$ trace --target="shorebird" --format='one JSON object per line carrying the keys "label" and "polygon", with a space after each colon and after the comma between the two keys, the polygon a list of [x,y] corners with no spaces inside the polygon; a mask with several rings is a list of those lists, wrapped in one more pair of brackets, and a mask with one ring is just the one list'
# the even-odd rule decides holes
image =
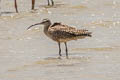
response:
{"label": "shorebird", "polygon": [[28,27],[27,30],[36,25],[44,25],[44,33],[50,38],[58,43],[59,49],[59,58],[61,58],[62,54],[61,55],[61,50],[60,43],[64,43],[66,48],[65,52],[66,50],[66,57],[68,60],[68,55],[67,42],[73,40],[82,39],[86,37],[92,37],[91,33],[93,32],[88,32],[88,30],[84,29],[77,29],[73,27],[66,25],[64,25],[60,23],[56,22],[55,22],[53,25],[49,19],[43,19],[42,22],[38,23],[35,24]]}
{"label": "shorebird", "polygon": [[[14,0],[15,8],[15,9],[18,14],[17,2],[17,0]],[[35,4],[35,0],[32,0],[32,8],[31,8],[33,11]],[[51,1],[52,6],[54,6],[54,1],[52,0]],[[50,6],[50,0],[46,0],[48,1],[48,6]]]}

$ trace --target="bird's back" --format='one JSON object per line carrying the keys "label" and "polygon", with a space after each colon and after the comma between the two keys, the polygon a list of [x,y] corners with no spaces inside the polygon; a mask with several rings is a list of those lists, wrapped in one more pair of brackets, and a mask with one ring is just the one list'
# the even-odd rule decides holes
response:
{"label": "bird's back", "polygon": [[58,42],[67,42],[67,41],[81,39],[87,37],[91,37],[91,32],[88,32],[88,30],[82,29],[76,29],[76,28],[65,25],[63,25],[60,23],[61,24],[57,24],[53,26],[48,29],[48,32],[52,39]]}
{"label": "bird's back", "polygon": [[57,22],[56,22],[50,27],[58,26],[56,25],[61,25],[61,23]]}

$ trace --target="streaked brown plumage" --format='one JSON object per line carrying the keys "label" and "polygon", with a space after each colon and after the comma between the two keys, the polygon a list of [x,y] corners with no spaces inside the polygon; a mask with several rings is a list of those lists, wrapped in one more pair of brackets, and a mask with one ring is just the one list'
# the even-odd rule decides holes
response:
{"label": "streaked brown plumage", "polygon": [[55,25],[54,27],[50,27],[48,30],[49,34],[49,37],[50,35],[52,39],[58,42],[66,42],[71,40],[75,40],[85,38],[87,36],[92,36],[90,34],[92,33],[87,31],[89,30],[81,29],[83,30],[77,30],[76,28],[70,27],[66,25],[58,24],[60,25]]}
{"label": "streaked brown plumage", "polygon": [[32,25],[29,27],[28,28],[28,29],[32,27],[33,26],[43,24],[44,26],[44,33],[50,38],[58,43],[59,47],[59,56],[61,57],[62,56],[61,53],[60,43],[63,42],[65,43],[66,51],[66,58],[68,58],[67,42],[68,41],[80,39],[82,39],[86,37],[91,37],[91,32],[87,32],[89,31],[85,29],[77,29],[73,27],[67,26],[69,25],[64,25],[60,23],[55,23],[52,25],[51,26],[51,21],[49,19],[45,19],[40,23],[39,23]]}

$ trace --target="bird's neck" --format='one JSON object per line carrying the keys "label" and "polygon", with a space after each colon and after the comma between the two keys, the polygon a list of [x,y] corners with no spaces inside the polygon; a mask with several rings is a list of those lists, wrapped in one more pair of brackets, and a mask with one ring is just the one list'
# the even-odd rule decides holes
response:
{"label": "bird's neck", "polygon": [[44,33],[47,34],[48,30],[51,25],[51,23],[44,25]]}

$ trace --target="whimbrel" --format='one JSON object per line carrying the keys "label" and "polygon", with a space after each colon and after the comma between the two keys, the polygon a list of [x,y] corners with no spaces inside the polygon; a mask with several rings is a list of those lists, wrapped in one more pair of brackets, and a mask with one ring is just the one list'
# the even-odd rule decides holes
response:
{"label": "whimbrel", "polygon": [[66,58],[68,58],[68,55],[67,42],[73,40],[82,39],[86,37],[91,37],[92,36],[91,33],[93,32],[88,32],[88,30],[84,29],[77,29],[73,27],[67,26],[69,25],[64,25],[60,23],[57,23],[51,24],[51,21],[48,19],[43,19],[43,21],[39,23],[37,23],[33,25],[32,25],[26,29],[29,29],[34,26],[37,25],[44,25],[44,33],[50,38],[58,43],[59,49],[59,58],[62,56],[61,51],[60,43],[64,42],[63,43],[65,44],[66,50]]}
{"label": "whimbrel", "polygon": [[[17,14],[18,13],[17,2],[17,0],[14,0],[14,3]],[[35,4],[35,0],[32,0],[32,8],[31,8],[33,11]],[[52,7],[54,5],[54,1],[52,0],[51,1]],[[50,6],[50,0],[46,0],[48,1],[48,6]]]}

